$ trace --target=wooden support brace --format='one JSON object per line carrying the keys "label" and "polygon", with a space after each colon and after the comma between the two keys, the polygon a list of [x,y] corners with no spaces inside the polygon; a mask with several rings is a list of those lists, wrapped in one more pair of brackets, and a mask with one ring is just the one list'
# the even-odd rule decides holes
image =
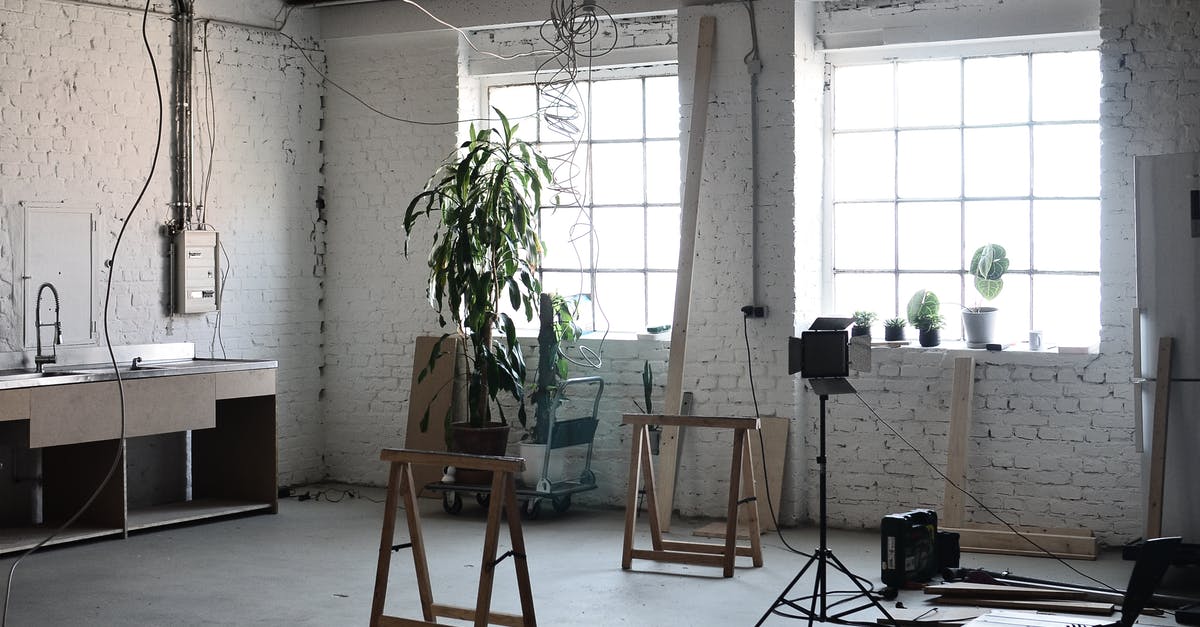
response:
{"label": "wooden support brace", "polygon": [[[708,96],[712,65],[712,49],[715,36],[715,17],[705,16],[700,19],[697,46],[696,69],[693,85],[691,115],[681,220],[681,236],[668,371],[665,406],[667,412],[676,413],[681,409],[683,374],[686,352],[686,339],[691,293],[693,264],[697,231],[700,189],[708,106]],[[658,521],[663,531],[669,531],[671,518],[678,457],[679,426],[666,426],[661,433],[658,474],[662,488],[659,498]]]}

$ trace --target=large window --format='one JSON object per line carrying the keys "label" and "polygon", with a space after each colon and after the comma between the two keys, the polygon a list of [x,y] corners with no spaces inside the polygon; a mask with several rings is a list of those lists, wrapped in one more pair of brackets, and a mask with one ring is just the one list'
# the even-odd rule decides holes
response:
{"label": "large window", "polygon": [[579,304],[579,320],[586,331],[632,333],[671,322],[678,257],[680,210],[679,109],[676,76],[640,76],[578,82],[565,93],[528,84],[495,85],[486,89],[489,108],[498,108],[511,118],[521,117],[518,135],[535,144],[550,158],[559,186],[570,190],[561,194],[559,207],[542,213],[541,234],[546,246],[542,275],[543,289],[576,298]]}
{"label": "large window", "polygon": [[908,297],[920,288],[932,289],[941,299],[947,324],[942,337],[961,338],[957,306],[982,304],[966,271],[974,249],[988,242],[1004,246],[1012,263],[1001,295],[989,304],[1000,308],[1000,339],[1019,340],[1030,329],[1043,329],[1052,342],[1095,342],[1099,330],[1100,154],[1099,111],[1100,66],[1096,50],[832,66],[832,95],[828,200],[833,224],[831,286],[836,311],[872,310],[884,317],[903,316]]}

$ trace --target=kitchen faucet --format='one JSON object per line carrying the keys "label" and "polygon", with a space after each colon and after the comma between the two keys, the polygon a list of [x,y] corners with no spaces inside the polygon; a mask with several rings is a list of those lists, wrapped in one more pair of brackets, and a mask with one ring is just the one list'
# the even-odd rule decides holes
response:
{"label": "kitchen faucet", "polygon": [[[56,362],[56,351],[53,346],[61,343],[61,325],[59,296],[55,287],[47,281],[39,286],[37,293],[35,308],[36,353],[34,359],[37,372],[42,372],[44,364]],[[41,306],[43,293],[46,288],[50,290],[54,299],[54,306],[55,322],[43,324],[41,320]],[[43,354],[41,329],[47,326],[54,327],[53,340],[51,344],[51,352],[48,356]]]}

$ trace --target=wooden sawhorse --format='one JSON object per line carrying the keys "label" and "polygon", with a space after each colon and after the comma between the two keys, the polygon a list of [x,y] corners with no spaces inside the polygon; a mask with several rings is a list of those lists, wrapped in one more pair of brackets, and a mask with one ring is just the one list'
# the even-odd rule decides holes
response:
{"label": "wooden sawhorse", "polygon": [[[634,558],[666,562],[722,567],[724,577],[732,577],[736,556],[751,556],[755,567],[763,566],[753,467],[747,431],[759,429],[759,419],[752,418],[627,414],[623,418],[623,424],[634,425],[627,496],[622,569],[630,569]],[[726,428],[734,430],[733,456],[731,466],[725,542],[720,544],[663,540],[659,522],[649,432],[650,425],[686,427]],[[644,475],[646,500],[651,533],[652,550],[635,549],[633,543],[638,504],[638,483]],[[740,505],[749,505],[748,512],[750,546],[737,546],[738,509]]]}
{"label": "wooden sawhorse", "polygon": [[[436,625],[437,616],[473,622],[476,627],[492,624],[513,627],[534,627],[536,623],[518,504],[515,498],[515,476],[524,468],[524,459],[515,457],[499,457],[393,449],[383,449],[380,460],[391,463],[370,621],[372,627]],[[450,466],[493,472],[476,607],[471,609],[435,604],[433,600],[417,502],[418,487],[413,482],[412,465]],[[412,548],[417,584],[424,621],[383,615],[392,552],[408,546]],[[522,614],[518,616],[490,611],[494,571],[497,564],[510,555],[514,558]],[[395,545],[393,538],[398,501],[402,493],[411,543]],[[512,548],[511,552],[496,560],[502,509],[507,520]]]}

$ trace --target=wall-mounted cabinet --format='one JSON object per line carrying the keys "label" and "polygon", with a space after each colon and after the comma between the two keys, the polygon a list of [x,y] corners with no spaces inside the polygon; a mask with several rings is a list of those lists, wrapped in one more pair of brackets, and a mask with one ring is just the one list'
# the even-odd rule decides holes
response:
{"label": "wall-mounted cabinet", "polygon": [[0,554],[26,550],[44,539],[85,503],[111,470],[115,474],[77,522],[49,543],[53,544],[109,536],[123,537],[132,531],[242,513],[277,511],[277,460],[274,368],[227,371],[125,380],[126,445],[122,451],[120,402],[115,381],[95,382],[0,390],[0,496],[5,506],[0,515]]}

